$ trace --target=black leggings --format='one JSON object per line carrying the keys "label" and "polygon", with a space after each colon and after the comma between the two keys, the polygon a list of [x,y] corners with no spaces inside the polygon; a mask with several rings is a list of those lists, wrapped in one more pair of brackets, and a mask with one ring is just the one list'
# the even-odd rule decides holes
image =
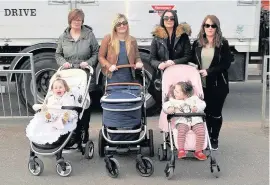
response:
{"label": "black leggings", "polygon": [[88,133],[89,126],[91,115],[91,106],[89,106],[89,108],[84,110],[84,112],[81,120],[80,121],[80,122],[83,127],[83,131],[84,129],[85,133]]}
{"label": "black leggings", "polygon": [[203,89],[204,93],[204,99],[206,103],[205,113],[206,115],[206,122],[208,130],[209,136],[212,139],[218,139],[223,120],[222,115],[222,111],[224,103],[228,93],[222,89],[215,88],[213,89],[209,88],[205,88]]}

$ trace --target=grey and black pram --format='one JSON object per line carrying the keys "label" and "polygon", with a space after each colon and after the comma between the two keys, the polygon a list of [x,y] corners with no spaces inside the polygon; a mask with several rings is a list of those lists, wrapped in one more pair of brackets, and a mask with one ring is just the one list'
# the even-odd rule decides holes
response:
{"label": "grey and black pram", "polygon": [[[153,163],[150,158],[142,156],[141,151],[142,147],[146,147],[149,148],[149,153],[151,157],[154,156],[153,135],[153,130],[147,130],[146,110],[145,93],[145,79],[144,68],[141,72],[143,80],[143,84],[131,82],[121,83],[112,83],[108,84],[106,79],[105,93],[101,99],[101,104],[103,111],[102,124],[103,122],[102,128],[99,133],[99,154],[101,158],[105,156],[106,170],[111,177],[117,177],[119,173],[119,163],[113,156],[113,154],[126,154],[135,153],[137,154],[136,163],[136,169],[139,174],[146,177],[151,176],[154,170]],[[119,68],[134,67],[134,65],[122,65],[116,67]]]}

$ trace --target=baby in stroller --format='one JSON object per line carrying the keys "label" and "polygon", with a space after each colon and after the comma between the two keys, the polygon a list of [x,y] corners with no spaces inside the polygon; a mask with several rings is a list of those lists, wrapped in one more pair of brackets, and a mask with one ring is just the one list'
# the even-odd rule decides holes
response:
{"label": "baby in stroller", "polygon": [[[170,87],[169,95],[168,93],[167,97],[168,101],[163,104],[163,109],[167,114],[182,113],[203,113],[206,106],[205,102],[195,95],[194,96],[193,87],[190,81],[188,82],[179,82],[175,85]],[[202,152],[205,136],[205,130],[202,117],[178,117],[174,120],[178,133],[177,139],[178,149],[178,158],[180,159],[186,157],[186,153],[184,147],[187,133],[191,129],[195,133],[196,137],[196,150],[193,156],[199,160],[205,160],[207,159],[206,155]]]}
{"label": "baby in stroller", "polygon": [[34,142],[38,144],[51,144],[57,141],[61,135],[64,135],[70,132],[76,128],[76,124],[78,119],[78,115],[76,111],[66,110],[48,109],[47,106],[75,106],[75,97],[71,93],[66,81],[60,78],[59,74],[52,84],[51,89],[53,95],[49,97],[42,107],[40,112],[36,113],[34,117],[30,122],[26,129],[26,134],[30,141]]}
{"label": "baby in stroller", "polygon": [[90,106],[90,97],[88,93],[90,85],[91,76],[93,75],[93,70],[91,66],[87,68],[90,74],[88,79],[87,71],[80,69],[73,69],[63,70],[61,66],[58,71],[54,74],[50,80],[49,86],[49,90],[46,96],[43,104],[36,104],[32,106],[36,113],[26,129],[26,134],[30,141],[30,158],[28,164],[29,171],[34,175],[39,176],[43,171],[44,167],[43,162],[35,155],[47,156],[56,155],[56,172],[61,176],[67,176],[71,174],[72,170],[71,163],[63,158],[62,153],[65,152],[70,152],[79,150],[86,159],[90,159],[93,157],[94,149],[94,145],[92,141],[88,141],[84,147],[82,144],[82,125],[78,123],[82,116],[84,110]]}

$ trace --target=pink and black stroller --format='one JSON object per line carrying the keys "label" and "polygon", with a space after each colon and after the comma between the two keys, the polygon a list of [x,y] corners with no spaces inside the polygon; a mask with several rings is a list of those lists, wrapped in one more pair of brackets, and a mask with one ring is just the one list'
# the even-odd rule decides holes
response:
{"label": "pink and black stroller", "polygon": [[[160,116],[159,123],[159,127],[163,136],[163,143],[158,149],[159,161],[169,160],[164,171],[167,178],[169,179],[173,176],[175,167],[175,152],[178,148],[177,139],[177,130],[174,123],[173,119],[180,116],[184,117],[188,117],[201,116],[205,120],[205,113],[179,113],[171,115],[167,115],[162,109]],[[165,70],[162,76],[162,100],[164,101],[167,93],[168,93],[170,86],[175,84],[180,81],[191,81],[194,88],[194,93],[199,97],[203,98],[203,92],[200,75],[195,67],[187,65],[175,65],[170,67]],[[216,161],[211,145],[210,140],[208,133],[206,123],[205,125],[205,140],[203,149],[204,151],[209,150],[210,151],[208,157],[210,156],[210,168],[211,172],[217,177],[220,170],[219,166]],[[194,152],[196,144],[196,136],[191,129],[187,134],[186,139],[185,146],[185,150],[189,152]]]}

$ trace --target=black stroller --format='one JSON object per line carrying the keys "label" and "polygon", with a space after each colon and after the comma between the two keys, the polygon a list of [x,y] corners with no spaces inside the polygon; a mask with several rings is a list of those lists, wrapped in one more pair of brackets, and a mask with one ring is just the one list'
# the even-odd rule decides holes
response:
{"label": "black stroller", "polygon": [[[143,86],[139,83],[113,83],[107,84],[107,80],[106,78],[105,93],[101,99],[101,104],[103,111],[103,126],[99,133],[99,157],[105,157],[106,169],[109,176],[116,178],[119,173],[119,163],[113,156],[113,154],[124,154],[135,153],[137,154],[136,163],[136,171],[142,176],[147,177],[152,175],[154,170],[153,163],[150,158],[142,156],[140,148],[145,147],[149,148],[149,153],[151,157],[154,156],[153,133],[151,129],[147,130],[145,90],[145,74],[143,68],[141,72],[143,80]],[[129,68],[134,67],[134,65],[120,65],[116,68]]]}
{"label": "black stroller", "polygon": [[[88,141],[84,147],[82,144],[82,140],[83,136],[82,125],[77,124],[77,128],[72,131],[60,136],[60,138],[55,142],[51,144],[38,144],[30,141],[30,158],[28,164],[28,168],[31,173],[36,176],[40,175],[44,169],[44,165],[42,161],[35,155],[48,156],[56,155],[56,171],[59,175],[63,177],[71,175],[72,169],[71,162],[63,159],[62,152],[70,152],[79,150],[86,159],[92,159],[94,152],[94,145],[92,141]],[[73,94],[76,102],[76,106],[48,107],[49,111],[51,108],[53,111],[60,110],[73,110],[77,112],[79,116],[78,121],[82,116],[85,109],[90,106],[90,98],[88,94],[88,90],[90,86],[90,81],[93,74],[93,68],[89,66],[87,69],[89,70],[89,78],[87,78],[87,72],[81,69],[74,69],[62,70],[61,71],[62,67],[59,68],[56,74],[51,78],[49,87],[51,87],[57,73],[61,75],[61,78],[65,79]],[[33,104],[33,109],[37,112],[41,111],[42,104]],[[51,94],[49,90],[44,101],[44,103]],[[75,92],[74,87],[78,90]]]}

